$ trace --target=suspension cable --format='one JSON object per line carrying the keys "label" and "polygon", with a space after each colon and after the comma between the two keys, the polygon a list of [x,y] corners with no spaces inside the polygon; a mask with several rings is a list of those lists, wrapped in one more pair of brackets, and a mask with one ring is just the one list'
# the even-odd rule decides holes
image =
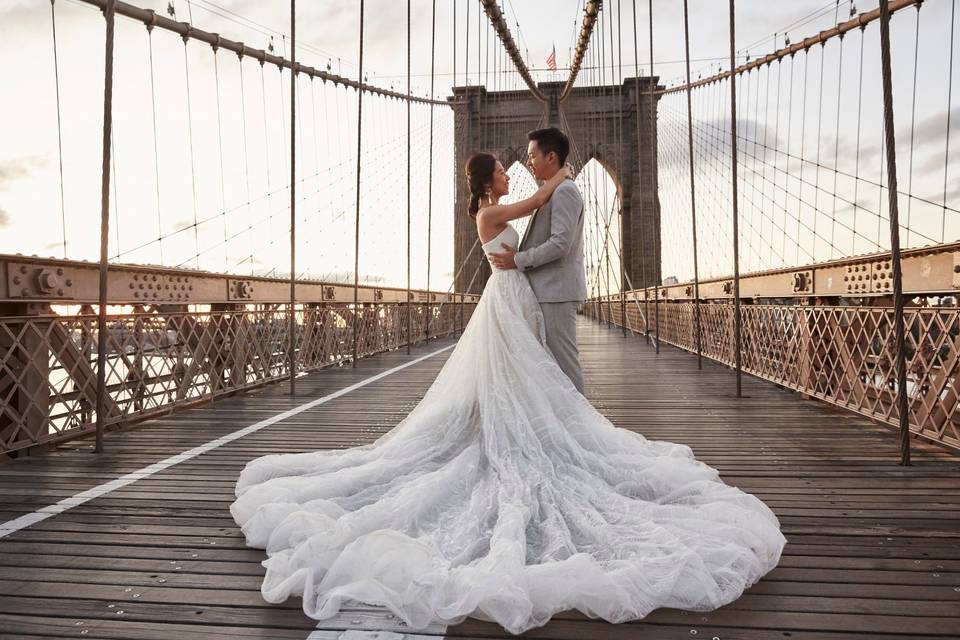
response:
{"label": "suspension cable", "polygon": [[[644,213],[644,200],[643,187],[644,171],[643,154],[641,142],[641,109],[640,105],[642,92],[640,82],[637,23],[636,0],[632,0],[632,12],[636,98],[635,103],[635,119],[638,171],[638,183],[641,191],[639,210],[637,214],[640,218],[640,226],[642,230],[640,247],[641,251],[640,261],[642,285],[644,290],[644,334],[648,345],[650,341],[649,320],[649,302],[647,292],[648,283],[646,269],[646,247],[647,243],[645,218]],[[652,73],[648,83],[653,84]],[[632,249],[630,258],[633,258]],[[649,108],[653,108],[652,102]],[[635,262],[631,259],[631,265]]]}
{"label": "suspension cable", "polygon": [[106,415],[106,401],[108,393],[106,382],[107,325],[106,321],[108,294],[109,196],[111,159],[114,38],[115,33],[115,0],[106,0],[104,15],[105,19],[105,32],[104,100],[102,138],[101,193],[98,314],[97,329],[97,372],[96,397],[95,453],[103,453],[103,435]]}
{"label": "suspension cable", "polygon": [[953,75],[954,49],[955,23],[956,0],[951,3],[950,40],[950,50],[948,70],[948,78],[946,131],[945,142],[944,175],[943,198],[942,207],[943,211],[942,220],[941,242],[945,242],[946,226],[947,194],[950,140],[951,128],[951,110]]}
{"label": "suspension cable", "polygon": [[880,26],[881,68],[883,94],[884,138],[887,161],[888,194],[894,307],[894,341],[898,415],[900,430],[901,465],[907,466],[911,464],[909,411],[905,345],[904,298],[902,284],[902,269],[900,249],[895,137],[890,52],[889,26],[890,14],[888,0],[879,0]]}
{"label": "suspension cable", "polygon": [[[741,312],[739,258],[739,226],[737,168],[737,122],[736,99],[736,74],[731,74],[729,78],[730,82],[731,109],[730,113],[731,123],[731,174],[733,233],[733,251],[734,273],[733,293],[734,297],[734,339],[736,378],[737,398],[742,397],[742,382],[741,325],[742,321]],[[730,27],[730,65],[733,70],[735,63],[735,0],[729,0]]]}
{"label": "suspension cable", "polygon": [[[289,290],[288,348],[289,391],[290,395],[295,395],[297,371],[296,334],[296,296],[295,292],[296,272],[296,120],[296,91],[297,75],[296,52],[296,0],[290,0],[290,15],[291,35],[290,58],[291,62],[290,89],[290,214],[289,219],[290,229],[289,233],[290,257]],[[282,71],[281,73],[281,96],[282,94]]]}
{"label": "suspension cable", "polygon": [[[217,34],[193,27],[190,23],[180,22],[157,14],[152,10],[140,8],[124,2],[116,3],[116,13],[145,24],[152,23],[157,27],[177,34],[183,37],[200,41],[210,45],[219,42],[219,47],[232,51],[241,56],[251,56],[266,63],[274,64],[281,68],[292,68],[290,60],[261,49],[250,47],[243,43],[221,37]],[[363,92],[377,94],[382,96],[449,107],[451,102],[412,96],[408,97],[402,93],[372,85],[363,80],[363,74],[359,73],[357,81],[332,72],[320,70],[310,66],[298,64],[298,72],[343,86],[357,89]],[[108,0],[75,0],[103,10]]]}
{"label": "suspension cable", "polygon": [[199,256],[200,252],[199,245],[199,237],[197,213],[197,201],[196,180],[195,163],[193,143],[192,114],[190,83],[188,56],[188,46],[189,37],[183,36],[184,50],[184,63],[186,86],[187,116],[188,130],[188,138],[190,154],[191,180],[193,215],[193,226],[195,242],[195,250],[197,255],[196,268],[200,269]]}
{"label": "suspension cable", "polygon": [[153,31],[153,24],[147,24],[150,73],[151,107],[153,138],[156,201],[157,211],[158,234],[157,239],[159,250],[160,264],[164,265],[163,246],[162,210],[161,206],[158,143],[156,108],[155,74],[154,70],[153,47],[152,35]]}
{"label": "suspension cable", "polygon": [[701,317],[700,316],[699,273],[697,239],[696,197],[694,170],[692,108],[692,90],[689,86],[690,82],[690,58],[689,35],[688,0],[684,0],[683,4],[684,18],[684,31],[686,82],[688,86],[686,91],[687,113],[688,145],[690,180],[690,188],[692,231],[694,281],[694,326],[695,344],[697,353],[698,369],[702,369]]}
{"label": "suspension cable", "polygon": [[[433,315],[432,303],[430,290],[432,235],[433,172],[434,148],[434,109],[430,106],[429,114],[428,172],[427,221],[427,251],[426,288],[428,292],[427,309],[427,315],[425,325],[425,340],[429,340],[430,334],[430,326]],[[434,98],[435,86],[435,59],[436,37],[436,0],[432,0],[431,23],[431,56],[430,97]],[[454,62],[454,74],[457,67]],[[454,12],[456,6],[454,1]]]}
{"label": "suspension cable", "polygon": [[63,257],[67,259],[67,234],[66,227],[63,160],[63,152],[59,71],[57,35],[56,22],[55,0],[51,0],[51,18],[53,45],[55,88],[57,119],[58,150],[59,166],[59,183]]}
{"label": "suspension cable", "polygon": [[[352,346],[352,367],[355,368],[358,354],[358,339],[359,321],[358,298],[359,273],[360,209],[361,187],[360,189],[361,173],[362,133],[362,104],[363,92],[357,91],[357,150],[356,173],[355,218],[354,274],[353,299]],[[364,0],[360,0],[359,39],[359,77],[363,79],[364,20]]]}
{"label": "suspension cable", "polygon": [[221,210],[223,226],[224,246],[224,263],[225,269],[228,267],[229,261],[227,241],[228,233],[226,211],[225,178],[223,154],[223,143],[221,110],[218,49],[215,45],[213,48],[217,115],[217,133],[219,157],[220,181],[221,203]]}
{"label": "suspension cable", "polygon": [[[692,88],[709,84],[725,79],[732,74],[740,75],[769,62],[788,56],[792,56],[799,51],[807,49],[814,45],[839,35],[864,26],[880,18],[880,9],[875,9],[860,14],[849,20],[796,43],[791,44],[765,56],[755,59],[737,67],[731,65],[731,70],[721,72],[695,81],[691,84]],[[924,0],[889,0],[889,10],[891,14],[906,7],[922,2]],[[662,89],[660,93],[671,93],[685,90],[686,86],[682,84]]]}
{"label": "suspension cable", "polygon": [[[661,297],[659,290],[662,279],[662,272],[660,252],[660,246],[662,234],[661,223],[659,212],[659,174],[655,155],[652,163],[654,200],[653,205],[653,219],[651,223],[654,228],[653,246],[654,254],[654,299],[656,323],[655,328],[656,335],[655,348],[657,355],[660,351],[660,328],[661,322],[659,306]],[[657,99],[654,92],[657,84],[654,80],[654,59],[653,0],[648,0],[649,24],[650,101],[649,108],[649,123],[652,140],[656,140],[657,136],[656,121],[656,111]]]}
{"label": "suspension cable", "polygon": [[511,57],[518,72],[525,82],[531,93],[538,101],[545,103],[549,101],[546,95],[541,91],[532,77],[529,70],[520,53],[512,36],[502,11],[495,0],[480,0],[481,5],[498,35],[504,48]]}
{"label": "suspension cable", "polygon": [[569,96],[581,67],[581,64],[589,46],[589,44],[598,15],[602,8],[602,0],[587,0],[584,10],[584,17],[574,57],[570,65],[570,74],[562,91],[559,98],[560,103],[565,101]]}
{"label": "suspension cable", "polygon": [[[407,227],[406,239],[407,251],[406,278],[406,302],[407,314],[406,337],[406,351],[409,355],[411,351],[412,331],[411,269],[411,142],[410,138],[411,132],[411,101],[406,101],[406,201]],[[407,0],[407,94],[411,95],[411,51],[412,47],[411,24],[411,0]]]}

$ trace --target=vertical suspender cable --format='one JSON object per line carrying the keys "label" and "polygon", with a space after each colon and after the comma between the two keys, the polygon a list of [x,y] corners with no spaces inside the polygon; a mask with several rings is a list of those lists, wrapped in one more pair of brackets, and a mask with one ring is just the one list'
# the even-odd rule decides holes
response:
{"label": "vertical suspender cable", "polygon": [[[469,86],[470,28],[470,0],[465,0],[465,26],[464,59],[465,66],[464,83],[465,88]],[[454,294],[454,319],[453,324],[455,333],[463,330],[463,314],[464,292],[461,292],[459,298],[457,297],[456,286],[454,282],[453,296]],[[464,95],[467,101],[466,110],[466,127],[467,131],[466,138],[468,145],[472,144],[472,122],[471,113],[472,101],[469,94],[469,90],[465,89]],[[467,254],[464,257],[464,263],[467,263]]]}
{"label": "vertical suspender cable", "polygon": [[59,170],[60,207],[62,230],[62,242],[64,258],[67,259],[67,239],[65,209],[64,182],[63,177],[63,154],[59,74],[58,53],[55,8],[55,0],[51,0],[51,17],[52,25],[55,86],[56,93]]}
{"label": "vertical suspender cable", "polygon": [[[357,133],[356,182],[355,205],[355,231],[353,311],[352,338],[352,367],[356,367],[358,352],[359,314],[358,303],[358,278],[360,229],[359,224],[361,191],[360,187],[361,171],[362,117],[362,103],[363,91],[358,88]],[[364,13],[364,0],[360,0],[359,49],[359,62],[358,77],[362,82],[363,76]]]}
{"label": "vertical suspender cable", "polygon": [[217,129],[219,166],[220,172],[221,210],[221,219],[223,224],[224,252],[224,267],[225,273],[229,268],[228,239],[228,233],[226,209],[225,196],[225,177],[223,157],[222,113],[220,95],[218,44],[214,44],[212,48],[214,59],[214,63],[217,115]]}
{"label": "vertical suspender cable", "polygon": [[[839,170],[839,135],[841,112],[843,79],[843,49],[844,37],[840,36],[839,52],[837,105],[835,127],[835,151],[833,163],[833,186],[832,188],[833,208],[831,220],[831,233],[830,240],[831,258],[834,249],[835,231],[837,214],[837,181]],[[856,236],[856,230],[853,226],[851,235]],[[821,48],[822,56],[825,49]],[[820,64],[823,66],[823,59]]]}
{"label": "vertical suspender cable", "polygon": [[945,146],[944,179],[942,210],[942,223],[941,242],[945,242],[945,232],[948,177],[951,123],[951,116],[953,69],[954,53],[955,17],[956,1],[954,0],[951,7],[950,50],[948,70],[948,78],[946,135]]}
{"label": "vertical suspender cable", "polygon": [[271,250],[273,249],[274,234],[273,213],[272,207],[273,195],[270,167],[271,162],[270,157],[270,149],[268,132],[267,109],[265,90],[265,78],[264,74],[265,58],[259,58],[261,86],[261,98],[263,121],[263,126],[265,157],[264,167],[266,176],[267,187],[266,200],[268,227],[268,233],[270,237],[268,245]]}
{"label": "vertical suspender cable", "polygon": [[296,350],[296,299],[295,294],[296,262],[295,258],[296,248],[296,145],[296,89],[297,77],[296,54],[296,0],[290,0],[291,39],[290,54],[291,65],[290,120],[290,223],[290,263],[289,286],[289,318],[288,341],[290,381],[290,394],[294,396],[296,389],[296,373],[297,369]]}
{"label": "vertical suspender cable", "polygon": [[106,26],[105,47],[104,96],[102,145],[102,162],[99,275],[97,359],[96,422],[95,452],[103,453],[103,436],[106,405],[106,362],[107,336],[106,315],[108,283],[109,201],[111,154],[113,65],[115,0],[107,0],[104,12]]}
{"label": "vertical suspender cable", "polygon": [[[607,182],[603,181],[602,188],[603,204],[601,209],[604,226],[601,255],[601,265],[604,269],[605,282],[603,298],[605,305],[606,320],[608,327],[612,325],[610,302],[610,281],[611,275],[610,271],[609,240],[609,216],[607,192]],[[611,50],[612,48],[612,11],[607,11],[609,26],[606,30],[603,23],[602,16],[599,24],[600,32],[600,81],[603,88],[600,93],[606,97],[607,92],[606,75],[607,52],[606,47],[606,31],[610,31]],[[607,112],[604,108],[601,126],[601,145],[606,146],[608,127]],[[606,147],[603,152],[606,156]]]}
{"label": "vertical suspender cable", "polygon": [[254,271],[253,266],[253,242],[251,198],[250,182],[249,159],[245,97],[246,97],[243,67],[243,55],[238,53],[238,66],[240,90],[241,116],[242,134],[244,154],[244,169],[245,187],[247,219],[248,227],[247,231],[249,243],[249,260],[252,276]]}
{"label": "vertical suspender cable", "polygon": [[[865,38],[865,26],[862,26],[860,33],[859,67],[858,78],[858,92],[857,129],[855,151],[855,162],[854,175],[859,177],[859,172],[862,126],[861,128],[863,95],[863,57]],[[859,199],[858,196],[860,178],[856,177],[854,180],[854,185],[852,201],[852,227],[854,231],[851,239],[852,243],[850,255],[856,255],[856,224]]]}
{"label": "vertical suspender cable", "polygon": [[196,183],[195,160],[193,146],[192,119],[192,112],[188,55],[188,48],[189,34],[182,37],[184,44],[184,64],[186,87],[187,115],[188,129],[188,137],[190,149],[191,184],[192,194],[193,216],[194,220],[193,225],[195,243],[196,261],[196,268],[200,268],[199,258],[201,253],[199,249],[199,225],[197,213],[197,198]]}
{"label": "vertical suspender cable", "polygon": [[457,41],[457,2],[454,0],[453,5],[453,26],[452,30],[453,38],[452,54],[453,72],[453,87],[456,87],[456,80],[457,68],[456,63]]}
{"label": "vertical suspender cable", "polygon": [[734,339],[737,397],[742,397],[741,326],[740,285],[739,262],[739,238],[737,172],[737,139],[735,37],[735,0],[729,0],[730,28],[730,83],[731,105],[731,181],[732,195],[734,283],[733,291],[734,299]]}
{"label": "vertical suspender cable", "polygon": [[890,52],[889,25],[890,16],[888,0],[880,0],[880,40],[884,119],[884,135],[887,164],[887,170],[893,287],[894,307],[894,327],[897,386],[897,399],[899,418],[901,457],[900,464],[907,466],[911,464],[909,432],[908,395],[906,367],[905,342],[904,299],[902,285],[902,271],[900,246],[897,176]]}
{"label": "vertical suspender cable", "polygon": [[146,27],[148,35],[151,97],[151,106],[153,137],[154,163],[155,175],[155,188],[157,208],[158,236],[157,240],[160,260],[160,264],[164,265],[163,252],[163,237],[159,177],[158,139],[157,130],[155,80],[152,38],[153,24],[149,23]]}
{"label": "vertical suspender cable", "polygon": [[[453,26],[452,30],[453,34],[452,45],[453,79],[453,84],[452,88],[456,88],[457,66],[457,18],[457,0],[453,0]],[[454,297],[451,301],[454,301],[451,321],[450,326],[455,333],[456,321],[455,311],[456,309],[455,300],[456,284],[455,279],[451,286]],[[442,310],[442,305],[446,303],[446,295],[441,300],[441,305],[438,311]],[[466,74],[464,77],[464,87],[466,84]],[[455,169],[454,176],[457,176],[457,172]],[[454,120],[454,128],[456,126]]]}
{"label": "vertical suspender cable", "polygon": [[689,34],[688,7],[688,0],[684,0],[684,24],[685,46],[686,83],[689,168],[690,172],[690,186],[692,229],[694,279],[694,335],[697,353],[698,369],[702,369],[701,320],[700,314],[697,233],[696,203],[694,169],[692,117],[692,92],[691,85]]}
{"label": "vertical suspender cable", "polygon": [[906,222],[905,226],[906,230],[906,243],[908,247],[910,246],[911,222],[911,216],[913,196],[912,188],[913,180],[914,149],[915,143],[915,127],[916,105],[919,40],[920,14],[921,4],[916,4],[916,19],[914,53],[912,100],[911,113],[908,178]]}
{"label": "vertical suspender cable", "polygon": [[407,0],[407,66],[406,139],[407,173],[406,203],[407,209],[407,282],[406,301],[407,317],[406,338],[407,344],[406,348],[408,355],[411,349],[412,329],[411,269],[411,141],[411,103],[410,99],[411,93],[411,0]]}
{"label": "vertical suspender cable", "polygon": [[[661,279],[660,252],[660,234],[658,184],[658,154],[655,154],[651,163],[653,176],[653,210],[654,216],[653,225],[654,235],[653,239],[654,259],[654,314],[656,318],[655,333],[655,350],[658,355],[660,351],[660,319],[659,308],[660,298],[659,287]],[[651,140],[657,140],[656,119],[656,104],[654,75],[653,50],[653,0],[649,0],[649,25],[650,97],[649,112]]]}
{"label": "vertical suspender cable", "polygon": [[[641,100],[639,65],[636,4],[636,0],[632,0],[633,33],[635,64],[635,79],[636,101],[635,110],[636,147],[638,170],[638,186],[641,192],[639,200],[640,204],[639,209],[636,213],[640,218],[640,228],[645,229],[643,213],[643,162],[641,142],[641,130],[640,126],[641,114],[640,104]],[[641,277],[644,294],[644,333],[645,339],[649,345],[649,301],[646,293],[647,285],[645,257],[646,236],[645,232],[640,243],[641,251]],[[633,252],[631,248],[631,257],[633,257]]]}
{"label": "vertical suspender cable", "polygon": [[[426,277],[427,301],[425,327],[425,340],[428,341],[430,336],[430,326],[433,312],[430,274],[431,266],[432,230],[433,160],[434,107],[432,104],[429,109],[428,176],[428,198],[427,251],[427,272]],[[435,56],[436,34],[436,0],[432,0],[431,61],[430,98],[434,99],[435,83]],[[454,76],[456,68],[454,63]],[[454,3],[454,11],[457,4]]]}
{"label": "vertical suspender cable", "polygon": [[[618,87],[618,161],[621,177],[625,172],[622,167],[624,154],[623,139],[623,106],[622,101],[623,91],[622,34],[622,2],[617,5],[618,70],[619,74]],[[619,234],[618,240],[620,248],[618,256],[620,269],[620,313],[622,332],[622,337],[626,338],[627,334],[626,305],[626,281],[624,261],[624,240],[625,234],[623,220],[624,203],[623,198],[623,189],[621,184],[619,191],[619,216],[618,220]]]}

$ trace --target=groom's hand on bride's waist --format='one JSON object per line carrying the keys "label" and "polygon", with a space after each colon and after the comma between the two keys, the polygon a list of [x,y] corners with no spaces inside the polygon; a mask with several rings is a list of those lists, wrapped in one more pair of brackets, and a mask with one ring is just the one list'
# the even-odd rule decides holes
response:
{"label": "groom's hand on bride's waist", "polygon": [[513,269],[517,268],[514,258],[517,252],[510,246],[504,243],[501,243],[501,247],[503,247],[504,251],[500,253],[492,252],[489,254],[490,260],[494,268],[505,270]]}

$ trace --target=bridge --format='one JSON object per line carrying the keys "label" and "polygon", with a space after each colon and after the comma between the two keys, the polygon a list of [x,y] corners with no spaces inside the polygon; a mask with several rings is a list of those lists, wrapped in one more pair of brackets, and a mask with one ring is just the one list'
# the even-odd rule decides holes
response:
{"label": "bridge", "polygon": [[[510,637],[499,626],[476,620],[412,631],[384,610],[356,603],[321,624],[304,616],[298,600],[272,606],[260,598],[263,551],[247,548],[228,510],[240,468],[262,454],[347,447],[371,442],[397,424],[423,396],[468,322],[490,273],[466,210],[465,158],[488,149],[509,169],[514,200],[537,188],[525,165],[527,130],[551,124],[567,130],[585,205],[585,259],[590,293],[577,322],[588,399],[618,427],[688,445],[727,482],[760,497],[778,515],[788,542],[779,566],[732,604],[709,613],[659,610],[641,622],[612,625],[567,612],[527,635],[543,638],[949,638],[960,628],[960,305],[960,194],[957,190],[956,1],[816,2],[760,33],[753,24],[761,3],[569,2],[567,68],[533,67],[515,4],[491,0],[359,2],[329,17],[355,49],[334,53],[307,38],[311,7],[292,1],[282,29],[207,0],[180,1],[153,8],[109,0],[54,1],[13,9],[17,25],[0,56],[33,50],[30,74],[3,76],[16,100],[0,127],[9,148],[0,162],[0,548],[0,616],[4,637],[405,639]],[[378,38],[396,36],[389,52]]]}

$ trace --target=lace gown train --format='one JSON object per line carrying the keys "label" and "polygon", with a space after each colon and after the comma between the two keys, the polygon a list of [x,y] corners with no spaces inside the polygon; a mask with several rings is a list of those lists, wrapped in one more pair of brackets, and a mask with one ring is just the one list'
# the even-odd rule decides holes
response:
{"label": "lace gown train", "polygon": [[[545,623],[557,612],[573,609],[613,622],[640,619],[659,606],[708,611],[732,601],[777,564],[785,542],[775,516],[759,499],[721,482],[716,470],[696,460],[686,445],[654,441],[613,426],[579,394],[546,350],[540,308],[525,276],[516,270],[494,272],[461,339],[422,401],[400,424],[373,444],[339,451],[270,455],[251,461],[241,473],[231,511],[251,546],[267,550],[262,596],[271,603],[302,595],[305,614],[317,619],[332,617],[347,599],[385,606],[414,629],[439,621],[454,624],[469,616],[495,621],[514,634]],[[517,232],[509,226],[483,248],[496,251],[502,242],[517,246]]]}

